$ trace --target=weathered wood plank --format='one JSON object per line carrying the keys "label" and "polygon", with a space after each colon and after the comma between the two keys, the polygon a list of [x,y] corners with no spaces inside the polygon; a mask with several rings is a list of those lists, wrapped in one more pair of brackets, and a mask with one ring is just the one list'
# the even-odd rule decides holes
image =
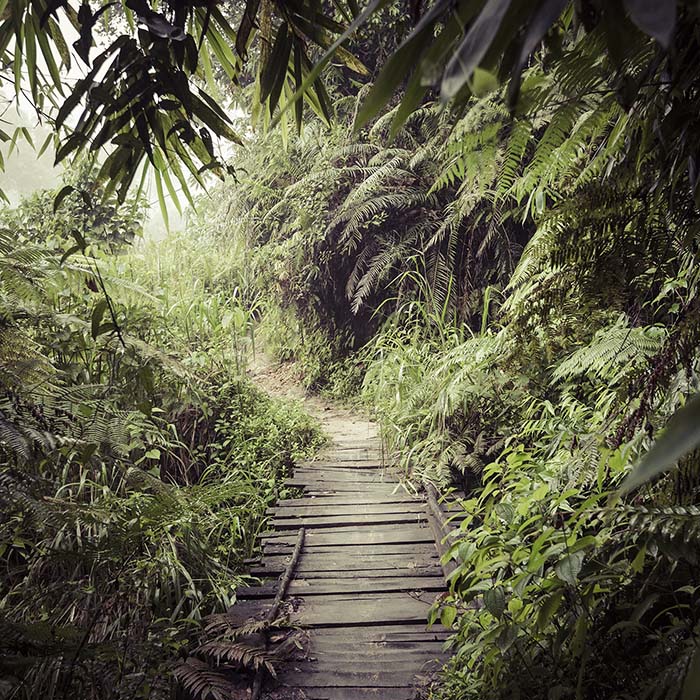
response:
{"label": "weathered wood plank", "polygon": [[410,494],[404,491],[388,494],[374,494],[370,493],[354,494],[342,493],[334,495],[324,494],[312,495],[314,494],[307,494],[302,497],[286,499],[284,502],[288,508],[296,506],[307,507],[315,505],[332,506],[351,505],[384,504],[392,504],[406,502],[422,502],[421,498]]}
{"label": "weathered wood plank", "polygon": [[[335,545],[339,546],[406,543],[434,543],[434,537],[432,531],[426,526],[421,527],[420,524],[402,524],[398,525],[388,524],[372,528],[366,527],[339,527],[311,529],[306,536],[306,547],[310,547],[326,545]],[[266,534],[263,536],[264,548],[268,545],[294,545],[296,537],[285,531]]]}
{"label": "weathered wood plank", "polygon": [[[302,561],[310,561],[308,556],[329,555],[341,558],[346,554],[353,557],[359,556],[400,554],[418,556],[437,556],[437,551],[433,542],[428,543],[365,543],[361,545],[307,545],[302,556]],[[273,555],[286,555],[290,553],[292,548],[289,544],[271,542],[266,544],[264,551],[266,556]]]}
{"label": "weathered wood plank", "polygon": [[348,457],[337,456],[335,459],[327,458],[318,461],[304,462],[299,462],[297,468],[316,467],[320,468],[333,467],[340,467],[351,468],[353,467],[365,469],[386,469],[389,463],[383,463],[380,458],[356,459]]}
{"label": "weathered wood plank", "polygon": [[320,468],[310,467],[295,467],[293,475],[297,477],[306,477],[314,479],[323,480],[331,479],[336,480],[366,480],[377,481],[385,479],[390,479],[396,482],[400,481],[399,474],[393,473],[390,469],[350,468],[345,468],[340,465],[333,467],[329,466]]}
{"label": "weathered wood plank", "polygon": [[352,594],[303,597],[300,609],[291,615],[292,623],[305,627],[315,627],[322,626],[331,627],[403,622],[425,623],[434,595],[427,593],[412,595],[405,593],[388,593],[384,594],[365,594],[360,597]]}
{"label": "weathered wood plank", "polygon": [[427,517],[425,513],[405,513],[383,514],[374,513],[372,514],[365,514],[347,515],[294,518],[275,518],[269,521],[270,526],[278,531],[285,530],[294,530],[303,525],[307,530],[321,528],[331,528],[351,525],[360,526],[367,526],[393,524],[427,524]]}
{"label": "weathered wood plank", "polygon": [[295,481],[306,483],[322,483],[339,481],[344,483],[353,484],[390,484],[395,487],[400,481],[394,477],[395,476],[384,471],[376,471],[372,473],[362,470],[357,476],[335,469],[328,469],[316,471],[311,469],[301,471],[295,470],[293,479],[292,476],[284,482],[291,486],[295,486]]}
{"label": "weathered wood plank", "polygon": [[[315,569],[297,568],[298,575],[306,579],[335,579],[339,580],[353,579],[359,576],[367,578],[389,578],[401,575],[413,577],[434,576],[442,576],[442,570],[436,558],[433,564],[426,564],[425,560],[418,562],[405,562],[405,557],[399,556],[395,568],[386,568],[389,564],[379,560],[365,565],[359,558],[355,561],[331,562],[330,568]],[[284,569],[283,563],[265,562],[265,566],[257,566],[249,571],[252,576],[260,578],[276,578]],[[348,562],[351,568],[347,568]]]}
{"label": "weathered wood plank", "polygon": [[315,505],[314,501],[310,501],[310,505],[285,505],[285,501],[280,502],[278,506],[268,510],[268,515],[283,518],[319,517],[329,515],[356,515],[411,513],[427,513],[426,504],[420,500],[413,500],[407,502],[403,501],[391,503],[372,503],[345,505]]}
{"label": "weathered wood plank", "polygon": [[381,687],[365,687],[349,686],[344,688],[312,687],[301,687],[307,700],[414,700],[415,696],[415,689],[407,686],[398,688]]}
{"label": "weathered wood plank", "polygon": [[[433,593],[423,592],[410,593],[367,593],[360,596],[353,594],[346,594],[314,596],[293,599],[297,608],[289,615],[290,623],[304,628],[361,626],[403,623],[426,623],[429,609],[435,597]],[[271,601],[265,599],[261,601],[241,601],[231,608],[231,615],[244,615],[243,621],[249,617],[246,612],[254,609],[256,616],[264,615],[270,607]]]}
{"label": "weathered wood plank", "polygon": [[[396,673],[408,674],[410,684],[410,676],[418,672],[433,672],[437,670],[443,665],[444,661],[437,657],[429,650],[415,652],[407,651],[397,651],[393,653],[382,650],[376,650],[373,656],[367,654],[359,656],[355,659],[351,656],[335,656],[320,655],[316,657],[312,656],[308,659],[293,662],[293,670],[310,674],[327,672],[336,673],[340,672],[361,673],[380,673],[388,671]],[[283,681],[286,674],[284,669],[281,674]],[[386,653],[386,659],[382,658]]]}
{"label": "weathered wood plank", "polygon": [[449,632],[437,624],[430,627],[424,624],[376,625],[364,627],[356,627],[346,630],[335,628],[320,628],[313,631],[313,644],[329,645],[334,642],[340,642],[350,638],[363,644],[373,643],[388,644],[412,643],[417,642],[441,642],[449,636]]}
{"label": "weathered wood plank", "polygon": [[340,493],[346,493],[350,492],[360,494],[371,494],[377,496],[396,493],[407,493],[398,482],[380,481],[371,482],[351,481],[311,480],[307,478],[300,477],[285,480],[285,486],[295,488],[304,488],[309,494],[314,492],[321,493],[329,492]]}
{"label": "weathered wood plank", "polygon": [[[445,586],[443,577],[440,575],[431,577],[426,576],[422,577],[405,576],[397,577],[367,578],[358,576],[350,579],[340,579],[336,580],[297,578],[289,584],[288,591],[289,596],[326,595],[344,593],[380,593],[413,591],[417,590],[426,591],[443,591]],[[238,589],[237,596],[238,600],[260,598],[273,598],[277,592],[279,584],[275,581],[259,586]]]}
{"label": "weathered wood plank", "polygon": [[393,687],[409,687],[413,679],[412,676],[421,671],[413,666],[411,670],[413,674],[405,670],[393,671],[385,667],[374,672],[336,670],[324,671],[318,670],[311,674],[308,669],[297,671],[286,671],[280,674],[279,682],[289,687],[318,687],[331,688],[361,686],[378,688]]}

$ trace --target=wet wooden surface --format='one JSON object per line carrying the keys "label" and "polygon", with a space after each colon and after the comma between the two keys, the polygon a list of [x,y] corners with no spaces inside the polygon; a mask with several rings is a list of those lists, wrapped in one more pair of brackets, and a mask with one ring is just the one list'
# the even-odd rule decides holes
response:
{"label": "wet wooden surface", "polygon": [[261,578],[260,585],[239,591],[239,603],[230,611],[243,622],[249,616],[262,617],[271,606],[278,588],[278,580],[289,562],[301,527],[305,529],[303,549],[286,595],[288,620],[304,633],[303,653],[280,665],[276,682],[268,683],[263,697],[320,700],[408,700],[420,696],[420,692],[446,659],[442,644],[448,633],[437,624],[427,628],[428,610],[446,586],[437,548],[435,522],[424,496],[414,494],[402,486],[396,473],[384,464],[379,440],[369,423],[366,437],[356,429],[332,434],[332,444],[313,462],[299,464],[288,484],[301,490],[298,496],[279,502],[269,513],[269,531],[263,535],[261,560],[252,567],[251,573]]}

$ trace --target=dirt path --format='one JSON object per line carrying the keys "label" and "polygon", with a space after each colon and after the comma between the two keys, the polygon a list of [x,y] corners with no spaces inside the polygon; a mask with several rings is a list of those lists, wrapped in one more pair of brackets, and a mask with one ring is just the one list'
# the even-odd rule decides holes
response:
{"label": "dirt path", "polygon": [[363,444],[365,452],[368,448],[382,453],[379,426],[356,411],[339,406],[321,397],[308,395],[302,385],[299,376],[292,363],[278,363],[263,353],[258,352],[248,374],[256,384],[270,395],[280,398],[295,399],[301,401],[305,410],[319,421],[330,441],[329,450],[343,442],[358,445]]}
{"label": "dirt path", "polygon": [[271,531],[262,538],[263,557],[250,573],[261,578],[261,585],[238,591],[239,601],[229,614],[243,621],[275,614],[275,600],[284,579],[284,608],[295,631],[295,653],[279,666],[276,680],[266,686],[262,697],[271,700],[410,700],[417,697],[444,660],[441,647],[447,632],[438,626],[429,630],[426,625],[430,607],[446,587],[440,565],[431,510],[422,496],[406,491],[393,469],[384,460],[376,424],[353,412],[305,395],[290,367],[260,358],[251,372],[254,382],[274,396],[302,399],[307,410],[320,420],[331,441],[314,460],[298,464],[287,485],[299,489],[302,495],[283,500],[269,511]]}

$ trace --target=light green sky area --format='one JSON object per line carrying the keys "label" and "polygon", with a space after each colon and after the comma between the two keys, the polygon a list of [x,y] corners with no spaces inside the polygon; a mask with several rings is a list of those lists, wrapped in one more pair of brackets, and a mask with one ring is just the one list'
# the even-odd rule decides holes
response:
{"label": "light green sky area", "polygon": [[[55,189],[60,186],[64,165],[54,166],[54,152],[51,145],[39,159],[36,155],[50,132],[50,128],[36,123],[36,118],[29,114],[24,113],[18,114],[14,108],[4,114],[0,127],[11,136],[17,126],[26,126],[30,132],[36,151],[23,139],[19,139],[17,147],[8,157],[9,143],[0,145],[5,162],[4,172],[0,170],[0,187],[14,206],[18,204],[22,197],[30,195],[35,191],[45,189]],[[149,215],[144,227],[145,236],[159,238],[165,235],[166,231],[157,198],[155,186],[151,183],[145,196],[150,205],[148,209]],[[183,220],[166,192],[170,225],[171,229],[182,228]],[[183,197],[182,207],[186,204]]]}

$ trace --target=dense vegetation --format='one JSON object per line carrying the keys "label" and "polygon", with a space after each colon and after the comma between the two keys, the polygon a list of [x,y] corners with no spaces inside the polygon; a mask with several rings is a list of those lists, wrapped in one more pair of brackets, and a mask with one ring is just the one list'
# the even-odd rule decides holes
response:
{"label": "dense vegetation", "polygon": [[[191,80],[174,94],[128,90],[140,81],[101,76],[101,88],[81,82],[69,109],[86,99],[83,116],[59,156],[112,142],[114,149],[96,174],[86,168],[57,193],[39,195],[6,215],[0,246],[2,365],[3,588],[1,606],[12,667],[11,696],[157,697],[167,692],[167,672],[180,648],[193,651],[192,622],[230,602],[264,509],[293,453],[317,439],[310,424],[291,408],[279,409],[241,380],[247,349],[256,336],[281,358],[298,360],[311,388],[366,401],[409,480],[461,493],[467,515],[449,549],[455,564],[448,595],[434,606],[433,618],[453,629],[453,657],[435,694],[442,698],[696,698],[700,695],[698,387],[700,248],[698,165],[700,130],[699,10],[688,2],[438,2],[384,15],[338,4],[317,16],[315,5],[249,2],[240,15],[238,37],[219,11],[184,5],[165,9],[172,32],[188,26],[202,54],[200,67],[162,28],[163,15],[132,7],[146,28],[123,56],[162,85],[177,66]],[[234,152],[234,173],[199,203],[187,236],[170,238],[163,246],[130,248],[142,207],[127,197],[138,164],[150,157],[161,193],[183,177],[181,163],[199,180],[207,170],[218,172],[209,130],[231,137],[246,132],[199,90],[216,84],[211,58],[245,86],[235,95],[264,126]],[[335,54],[345,69],[310,51],[364,22],[364,34]],[[256,16],[262,41],[243,63]],[[348,82],[348,66],[359,75],[379,66],[373,81]],[[302,119],[301,92],[320,118]],[[382,38],[388,26],[404,39],[398,48]],[[299,133],[290,133],[285,108],[294,109]],[[84,53],[94,21],[77,45]],[[205,698],[212,686],[189,684]]]}
{"label": "dense vegetation", "polygon": [[[686,167],[698,74],[677,55],[672,74],[641,72],[655,46],[639,34],[624,56],[605,56],[603,34],[561,36],[555,63],[547,50],[522,75],[522,112],[508,113],[505,88],[488,87],[464,109],[449,110],[426,101],[392,138],[388,130],[400,107],[394,107],[366,129],[352,135],[350,125],[366,94],[337,103],[340,121],[332,132],[311,124],[285,148],[277,131],[262,137],[236,160],[249,176],[219,189],[217,208],[230,214],[216,235],[253,244],[249,260],[268,308],[264,316],[283,352],[305,364],[308,384],[346,395],[361,383],[364,398],[381,419],[385,435],[409,478],[465,490],[467,517],[450,552],[457,565],[448,596],[435,610],[435,617],[455,629],[454,653],[441,694],[451,698],[491,697],[586,698],[696,697],[698,516],[697,453],[686,454],[675,473],[620,501],[621,480],[698,386],[698,227],[695,171]],[[678,32],[697,32],[694,14]]]}
{"label": "dense vegetation", "polygon": [[41,192],[6,214],[0,240],[0,376],[4,390],[0,407],[0,509],[1,595],[2,698],[87,697],[170,697],[172,674],[184,650],[195,649],[201,619],[230,605],[244,573],[243,560],[253,553],[266,508],[279,494],[279,483],[294,459],[319,441],[318,431],[296,406],[276,404],[248,383],[244,371],[251,349],[254,300],[244,298],[236,252],[205,239],[172,237],[162,244],[138,242],[140,210],[136,201],[116,209],[101,204],[87,178],[80,178],[80,193],[73,194],[53,213],[54,193]]}

